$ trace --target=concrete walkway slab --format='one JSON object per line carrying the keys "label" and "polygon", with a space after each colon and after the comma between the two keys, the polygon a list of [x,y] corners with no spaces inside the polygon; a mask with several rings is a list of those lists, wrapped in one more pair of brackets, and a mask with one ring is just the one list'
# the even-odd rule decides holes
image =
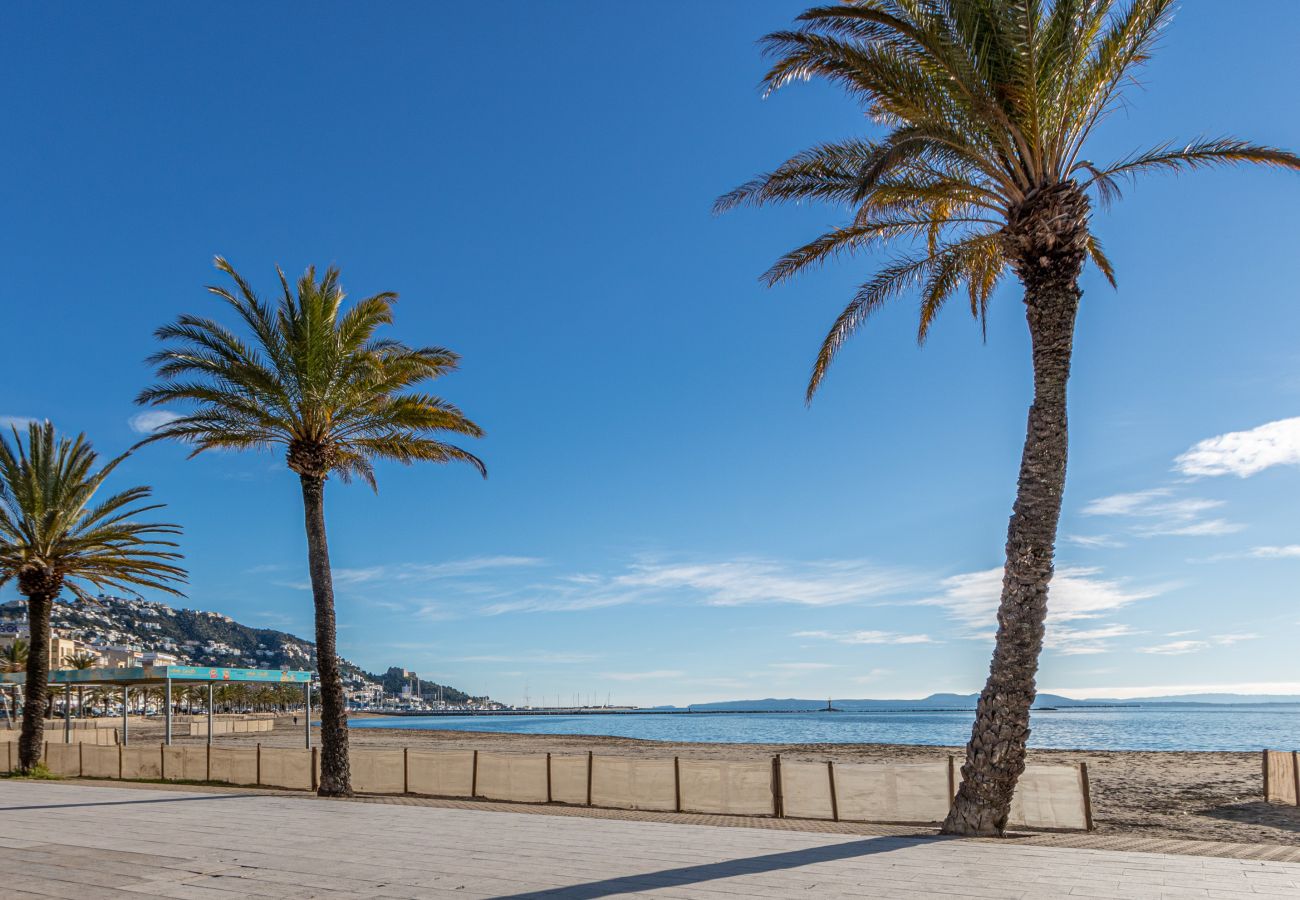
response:
{"label": "concrete walkway slab", "polygon": [[584,900],[628,896],[713,900],[806,897],[930,898],[941,897],[1047,900],[1054,898],[1300,898],[1300,864],[927,837],[871,836],[555,816],[423,806],[336,802],[257,792],[216,793],[8,781],[0,783],[0,897],[136,898],[161,897],[231,900],[238,897],[295,898],[472,898]]}

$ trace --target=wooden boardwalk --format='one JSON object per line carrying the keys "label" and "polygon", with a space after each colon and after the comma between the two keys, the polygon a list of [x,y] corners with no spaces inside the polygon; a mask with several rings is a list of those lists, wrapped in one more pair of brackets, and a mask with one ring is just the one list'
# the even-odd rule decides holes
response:
{"label": "wooden boardwalk", "polygon": [[0,897],[137,898],[144,896],[233,900],[238,897],[307,898],[596,898],[641,895],[701,900],[808,897],[926,898],[1249,898],[1300,897],[1300,864],[1203,856],[1154,854],[1011,842],[947,840],[915,836],[879,836],[530,814],[409,804],[331,802],[278,794],[234,791],[207,792],[10,781],[0,783]]}

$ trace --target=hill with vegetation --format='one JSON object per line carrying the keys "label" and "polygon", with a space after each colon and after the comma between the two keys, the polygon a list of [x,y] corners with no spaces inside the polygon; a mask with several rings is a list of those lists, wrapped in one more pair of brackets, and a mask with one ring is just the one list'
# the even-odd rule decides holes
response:
{"label": "hill with vegetation", "polygon": [[[201,666],[286,669],[314,669],[316,662],[315,643],[278,630],[250,627],[222,614],[200,610],[174,608],[166,604],[137,599],[102,596],[94,603],[55,603],[52,614],[52,627],[69,637],[89,644],[128,647],[145,652],[163,652],[175,655],[182,664]],[[385,693],[398,695],[409,679],[401,667],[392,667],[382,674],[369,673],[346,659],[341,661],[345,679],[354,686],[369,684],[383,687]],[[441,697],[452,704],[473,699],[465,691],[421,679],[419,693],[426,698]],[[22,600],[0,604],[0,622],[26,621],[26,604]]]}

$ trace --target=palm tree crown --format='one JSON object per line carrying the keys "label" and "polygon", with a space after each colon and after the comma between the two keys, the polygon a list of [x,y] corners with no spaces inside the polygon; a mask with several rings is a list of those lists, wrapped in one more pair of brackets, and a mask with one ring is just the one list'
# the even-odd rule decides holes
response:
{"label": "palm tree crown", "polygon": [[345,481],[356,475],[375,488],[372,460],[467,462],[485,474],[483,463],[468,451],[434,437],[442,431],[477,437],[483,432],[450,403],[426,393],[404,392],[415,384],[454,371],[460,357],[440,347],[411,348],[395,340],[374,337],[380,326],[391,324],[394,293],[382,293],[363,299],[344,312],[338,269],[330,268],[318,282],[313,267],[298,280],[296,295],[280,271],[282,294],[273,305],[263,301],[225,260],[217,256],[215,266],[234,280],[235,290],[213,285],[209,291],[229,304],[252,337],[249,342],[210,318],[185,314],[155,333],[167,346],[152,357],[161,383],[140,393],[138,403],[154,405],[188,401],[194,410],[156,430],[151,440],[169,438],[193,445],[195,454],[214,448],[260,449],[280,445],[286,449],[289,468],[301,475],[321,477],[336,471]]}
{"label": "palm tree crown", "polygon": [[134,487],[93,503],[105,478],[130,454],[120,455],[94,472],[98,457],[83,434],[73,439],[57,438],[52,423],[30,423],[25,447],[13,428],[14,443],[0,436],[0,585],[16,579],[20,593],[29,596],[52,589],[51,598],[64,586],[81,600],[91,600],[85,585],[134,593],[140,587],[180,595],[174,584],[185,580],[186,572],[175,563],[181,558],[171,537],[180,533],[179,525],[137,522],[138,515],[161,508],[161,504],[137,505],[151,496],[149,487]]}
{"label": "palm tree crown", "polygon": [[[1123,180],[1143,172],[1248,162],[1300,169],[1300,158],[1283,150],[1227,138],[1163,144],[1109,163],[1094,163],[1084,155],[1089,136],[1117,103],[1169,19],[1174,0],[1134,0],[1122,8],[1113,0],[847,0],[843,5],[814,7],[800,16],[802,28],[772,33],[762,43],[775,62],[763,80],[769,93],[796,79],[824,78],[843,87],[885,132],[878,140],[852,139],[815,146],[718,199],[715,209],[817,199],[849,208],[852,220],[781,257],[763,276],[772,285],[838,256],[903,242],[907,249],[865,282],[835,322],[817,354],[806,396],[811,400],[841,344],[885,301],[907,290],[920,290],[919,341],[923,341],[939,308],[964,286],[973,316],[983,321],[992,292],[1010,267],[1031,288],[1041,241],[1074,241],[1113,284],[1115,275],[1087,221],[1091,195],[1105,205],[1118,197]],[[1062,218],[1078,223],[1062,238]]]}

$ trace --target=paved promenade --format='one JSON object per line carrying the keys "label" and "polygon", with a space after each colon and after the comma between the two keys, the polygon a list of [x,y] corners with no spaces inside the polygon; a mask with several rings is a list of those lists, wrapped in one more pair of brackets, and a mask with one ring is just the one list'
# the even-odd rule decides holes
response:
{"label": "paved promenade", "polygon": [[635,895],[712,900],[807,897],[927,898],[1247,898],[1300,897],[1300,864],[932,838],[847,835],[332,801],[250,792],[209,793],[10,781],[0,783],[0,897],[137,898],[144,896],[228,900],[240,897],[307,898],[599,898]]}

